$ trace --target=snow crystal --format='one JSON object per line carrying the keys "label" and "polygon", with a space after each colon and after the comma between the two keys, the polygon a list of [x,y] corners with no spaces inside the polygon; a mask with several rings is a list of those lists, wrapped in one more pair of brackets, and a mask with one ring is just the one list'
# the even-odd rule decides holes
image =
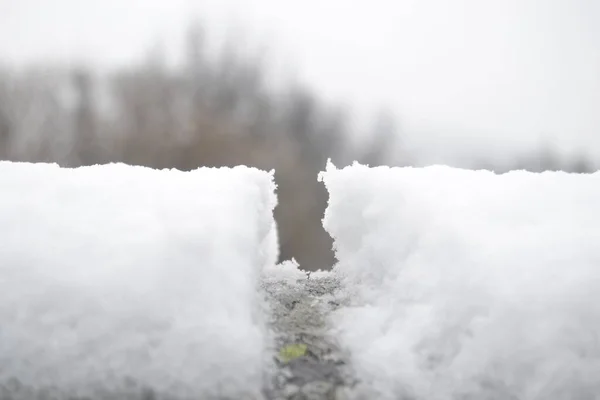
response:
{"label": "snow crystal", "polygon": [[0,175],[0,396],[12,389],[13,398],[33,398],[40,390],[87,397],[99,393],[132,393],[147,390],[179,396],[240,398],[244,395],[256,395],[261,389],[267,332],[258,287],[262,268],[272,263],[276,253],[272,211],[276,204],[273,174],[245,167],[215,169],[203,168],[190,172],[152,169],[115,164],[66,170],[50,164],[26,164],[1,162]]}
{"label": "snow crystal", "polygon": [[458,399],[596,399],[600,390],[600,174],[532,173],[521,171],[500,175],[485,171],[468,171],[439,166],[424,168],[370,168],[356,164],[340,170],[331,165],[319,176],[331,194],[323,225],[334,239],[338,263],[333,270],[342,277],[352,305],[339,311],[334,318],[340,340],[352,352],[352,361],[367,398]]}
{"label": "snow crystal", "polygon": [[285,261],[279,264],[267,266],[263,270],[263,276],[262,278],[263,282],[268,283],[281,282],[289,284],[295,284],[299,280],[303,280],[307,279],[307,272],[302,270],[296,260],[292,258],[292,260]]}

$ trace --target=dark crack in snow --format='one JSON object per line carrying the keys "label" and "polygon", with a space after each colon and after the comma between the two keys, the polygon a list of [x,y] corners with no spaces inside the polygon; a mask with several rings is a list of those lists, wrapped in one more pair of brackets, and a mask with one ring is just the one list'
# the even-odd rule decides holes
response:
{"label": "dark crack in snow", "polygon": [[289,360],[284,360],[276,353],[274,363],[274,377],[265,393],[268,400],[339,400],[349,398],[348,393],[354,382],[347,365],[348,355],[344,353],[329,332],[327,316],[341,305],[335,296],[340,287],[340,281],[330,273],[306,274],[303,278],[291,280],[264,280],[263,285],[271,311],[272,319],[271,324],[276,336],[275,338],[276,350],[292,345],[306,345],[306,352],[302,356]]}

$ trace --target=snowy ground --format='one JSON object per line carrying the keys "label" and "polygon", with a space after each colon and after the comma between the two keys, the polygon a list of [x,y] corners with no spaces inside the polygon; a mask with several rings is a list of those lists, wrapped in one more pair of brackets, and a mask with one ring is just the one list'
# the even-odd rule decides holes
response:
{"label": "snowy ground", "polygon": [[337,171],[332,165],[320,176],[331,195],[323,224],[333,238],[338,261],[332,272],[304,273],[293,261],[274,266],[277,255],[276,227],[271,214],[276,202],[273,174],[248,168],[202,169],[187,173],[115,165],[68,170],[46,165],[0,163],[0,399],[76,399],[411,400],[600,400],[600,173],[589,175],[472,172],[443,167],[397,169],[356,166]]}

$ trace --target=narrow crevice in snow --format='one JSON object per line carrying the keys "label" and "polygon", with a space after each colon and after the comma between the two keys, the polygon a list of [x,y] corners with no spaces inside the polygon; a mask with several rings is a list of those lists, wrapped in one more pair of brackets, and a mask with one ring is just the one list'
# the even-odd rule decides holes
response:
{"label": "narrow crevice in snow", "polygon": [[[332,273],[319,271],[310,273],[299,270],[293,261],[275,267],[264,274],[263,286],[271,311],[275,347],[273,351],[273,378],[266,391],[268,399],[302,400],[321,400],[342,399],[347,397],[346,392],[350,389],[354,382],[347,365],[348,355],[341,350],[331,331],[329,316],[339,305],[337,294],[341,283]],[[286,350],[290,350],[293,354],[289,357]]]}

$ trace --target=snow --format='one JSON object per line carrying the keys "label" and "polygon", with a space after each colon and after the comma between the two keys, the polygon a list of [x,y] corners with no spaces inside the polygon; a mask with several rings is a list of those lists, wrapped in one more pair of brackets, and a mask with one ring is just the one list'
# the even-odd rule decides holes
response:
{"label": "snow", "polygon": [[115,164],[64,170],[53,164],[0,163],[0,394],[4,383],[18,392],[13,398],[32,398],[43,389],[89,397],[94,393],[129,393],[147,389],[175,396],[242,398],[259,394],[269,335],[262,300],[257,289],[262,269],[271,267],[277,257],[276,229],[272,212],[276,204],[274,174],[246,167],[214,169],[203,168],[190,172],[151,169]]}
{"label": "snow", "polygon": [[277,282],[290,284],[294,284],[298,281],[307,279],[307,272],[302,270],[296,260],[292,259],[293,260],[285,261],[279,264],[273,264],[264,268],[262,278],[263,282],[273,284]]}
{"label": "snow", "polygon": [[424,168],[371,168],[357,164],[340,170],[330,164],[318,178],[326,184],[330,197],[323,224],[333,238],[338,263],[333,271],[342,278],[351,305],[338,311],[331,321],[343,346],[351,351],[353,368],[365,383],[357,393],[367,398],[396,399],[597,399],[600,392],[600,193],[600,173],[589,175],[566,174],[561,172],[536,174],[520,171],[499,175],[486,171],[469,171],[440,166]]}

